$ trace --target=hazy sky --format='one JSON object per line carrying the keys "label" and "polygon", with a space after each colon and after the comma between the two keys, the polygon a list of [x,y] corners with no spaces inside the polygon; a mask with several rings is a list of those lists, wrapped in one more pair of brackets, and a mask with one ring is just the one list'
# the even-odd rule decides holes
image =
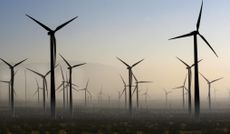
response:
{"label": "hazy sky", "polygon": [[[102,64],[112,68],[116,68],[114,74],[121,73],[127,79],[126,68],[115,57],[120,57],[131,64],[143,58],[146,60],[134,69],[134,71],[140,79],[154,81],[154,84],[143,86],[144,91],[148,86],[151,96],[163,97],[162,87],[169,89],[182,84],[186,71],[184,65],[177,60],[176,55],[191,64],[193,61],[193,39],[189,38],[171,41],[167,41],[171,37],[189,32],[195,29],[201,2],[201,0],[137,0],[70,0],[66,1],[60,0],[38,1],[20,0],[20,2],[11,0],[2,0],[0,3],[0,16],[1,20],[0,24],[0,57],[10,61],[15,62],[24,58],[29,58],[27,64],[32,63],[49,63],[49,38],[45,30],[30,20],[25,15],[26,13],[34,17],[53,29],[59,25],[75,16],[79,16],[77,19],[56,33],[57,43],[57,51],[62,54],[68,59],[72,61],[80,61],[89,63]],[[226,88],[230,87],[229,83],[230,79],[230,56],[229,52],[230,48],[230,39],[229,41],[230,25],[229,0],[204,0],[204,5],[200,31],[206,38],[217,52],[219,59],[215,56],[202,40],[198,39],[199,51],[199,58],[204,60],[200,64],[200,71],[211,80],[222,76],[225,78],[212,86],[222,91],[218,92],[220,97],[228,97]],[[117,90],[123,87],[117,74],[114,78],[94,82],[97,87],[92,91],[97,93],[101,84],[106,85],[107,93],[117,95]],[[204,80],[200,76],[201,86],[201,97],[206,100],[207,92],[207,86]],[[110,86],[113,81],[117,84],[115,92]],[[174,96],[181,96],[181,91],[175,91]],[[2,75],[6,69],[0,71]],[[82,81],[81,85],[85,85]],[[91,77],[89,73],[88,77]],[[108,74],[107,76],[113,76]]]}

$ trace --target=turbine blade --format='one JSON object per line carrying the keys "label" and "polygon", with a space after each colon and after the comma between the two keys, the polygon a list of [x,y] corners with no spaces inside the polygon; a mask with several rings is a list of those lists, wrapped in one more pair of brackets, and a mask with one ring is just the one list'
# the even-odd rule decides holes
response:
{"label": "turbine blade", "polygon": [[[202,59],[198,61],[198,63],[202,61],[204,59]],[[196,64],[194,64],[190,66],[190,68],[194,66]]]}
{"label": "turbine blade", "polygon": [[75,88],[73,86],[72,89],[78,92],[80,91]]}
{"label": "turbine blade", "polygon": [[141,60],[132,65],[132,67],[136,66],[138,64],[144,60],[144,59]]}
{"label": "turbine blade", "polygon": [[132,96],[134,94],[137,89],[137,88],[136,86],[132,93]]}
{"label": "turbine blade", "polygon": [[38,92],[38,90],[36,90],[33,95],[34,97]]}
{"label": "turbine blade", "polygon": [[116,57],[116,58],[128,67],[131,67],[129,65],[118,57]]}
{"label": "turbine blade", "polygon": [[39,88],[39,84],[36,78],[35,79],[37,87],[38,88]]}
{"label": "turbine blade", "polygon": [[62,66],[60,65],[61,76],[62,76],[63,81],[65,81],[64,74],[63,69],[62,71]]}
{"label": "turbine blade", "polygon": [[0,80],[0,82],[5,83],[9,83],[9,81],[4,81]]}
{"label": "turbine blade", "polygon": [[184,86],[181,86],[173,88],[174,89],[179,89],[184,88]]}
{"label": "turbine blade", "polygon": [[90,96],[92,96],[91,92],[90,92],[87,90],[86,90]]}
{"label": "turbine blade", "polygon": [[55,32],[59,30],[65,26],[72,21],[78,17],[77,15],[76,17],[75,17],[68,21],[59,26],[55,29]]}
{"label": "turbine blade", "polygon": [[69,67],[71,67],[71,66],[65,58],[60,54],[59,53],[60,56]]}
{"label": "turbine blade", "polygon": [[198,31],[199,31],[200,23],[202,12],[203,4],[203,0],[202,1],[202,2],[199,15],[196,26],[197,30]]}
{"label": "turbine blade", "polygon": [[181,38],[193,36],[194,34],[195,33],[191,32],[190,33],[179,36],[174,37],[169,39],[170,40],[172,40]]}
{"label": "turbine blade", "polygon": [[127,88],[124,88],[120,96],[122,96],[124,93],[126,89]]}
{"label": "turbine blade", "polygon": [[200,73],[201,76],[205,79],[207,83],[210,83],[208,79],[203,75]]}
{"label": "turbine blade", "polygon": [[48,71],[45,75],[45,78],[48,74],[49,76],[49,74],[51,71],[52,70]]}
{"label": "turbine blade", "polygon": [[189,67],[189,65],[181,59],[178,57],[177,58],[178,60],[182,62],[185,66]]}
{"label": "turbine blade", "polygon": [[71,67],[72,68],[74,68],[80,66],[87,64],[85,63],[80,63],[82,64],[78,64]]}
{"label": "turbine blade", "polygon": [[15,64],[14,67],[18,66],[19,65],[26,61],[28,59],[25,59]]}
{"label": "turbine blade", "polygon": [[40,76],[41,77],[43,77],[43,75],[31,69],[27,68],[26,69]]}
{"label": "turbine blade", "polygon": [[121,74],[120,75],[120,76],[124,85],[125,87],[126,85],[126,84]]}
{"label": "turbine blade", "polygon": [[137,83],[154,83],[151,81],[140,81]]}
{"label": "turbine blade", "polygon": [[224,78],[222,77],[217,79],[216,79],[210,82],[212,83],[220,80]]}
{"label": "turbine blade", "polygon": [[138,82],[138,81],[136,77],[132,71],[132,74],[136,82]]}
{"label": "turbine blade", "polygon": [[86,90],[87,90],[89,82],[89,78],[86,85]]}
{"label": "turbine blade", "polygon": [[79,86],[73,83],[72,82],[72,86],[79,87]]}
{"label": "turbine blade", "polygon": [[56,91],[62,87],[63,83],[61,83],[56,89]]}
{"label": "turbine blade", "polygon": [[209,47],[214,53],[216,56],[217,57],[219,56],[217,54],[208,42],[204,37],[203,35],[199,34],[199,35]]}
{"label": "turbine blade", "polygon": [[34,21],[45,29],[50,32],[52,31],[50,28],[38,21],[32,17],[26,14],[26,16],[33,20]]}
{"label": "turbine blade", "polygon": [[56,65],[56,39],[54,35],[51,35],[52,41],[53,39],[52,46],[53,44],[53,49],[52,52],[53,50],[53,55],[54,65]]}
{"label": "turbine blade", "polygon": [[183,86],[185,87],[186,82],[187,78],[187,74],[184,80]]}
{"label": "turbine blade", "polygon": [[45,89],[47,93],[47,99],[48,97],[48,87],[46,79],[44,80],[45,84]]}
{"label": "turbine blade", "polygon": [[13,66],[4,60],[5,59],[0,58],[0,60],[1,60],[10,67],[11,67]]}

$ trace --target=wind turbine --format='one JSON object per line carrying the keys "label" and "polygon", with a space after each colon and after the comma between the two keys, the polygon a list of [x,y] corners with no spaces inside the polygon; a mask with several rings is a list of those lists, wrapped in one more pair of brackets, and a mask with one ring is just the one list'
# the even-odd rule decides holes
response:
{"label": "wind turbine", "polygon": [[120,76],[122,81],[124,85],[124,88],[121,94],[121,97],[124,93],[125,99],[125,108],[127,108],[127,85],[122,76],[121,74]]}
{"label": "wind turbine", "polygon": [[117,59],[127,66],[128,72],[129,82],[129,86],[128,84],[129,88],[129,111],[131,114],[132,110],[132,73],[133,75],[132,71],[133,66],[134,67],[144,60],[144,59],[141,60],[137,62],[130,66],[131,65],[129,65],[125,62],[119,58],[117,56]]}
{"label": "wind turbine", "polygon": [[49,71],[44,74],[42,74],[38,72],[28,68],[26,69],[37,75],[40,77],[41,77],[41,78],[43,82],[43,89],[42,87],[43,91],[43,110],[45,113],[46,109],[46,93],[44,92],[47,92],[47,97],[48,95],[47,82],[46,77],[49,75],[50,71]]}
{"label": "wind turbine", "polygon": [[200,75],[204,78],[208,85],[208,94],[209,106],[209,110],[211,110],[211,84],[220,80],[224,78],[223,77],[210,81],[203,75],[200,73]]}
{"label": "wind turbine", "polygon": [[51,30],[50,28],[38,21],[32,17],[26,14],[27,18],[28,17],[34,21],[39,25],[48,31],[48,35],[50,36],[50,66],[51,74],[50,81],[51,97],[51,114],[52,118],[55,118],[56,111],[55,113],[56,106],[56,102],[55,87],[55,73],[54,69],[55,71],[56,59],[56,42],[55,33],[62,28],[71,22],[75,19],[77,18],[77,16],[66,22],[62,24],[57,27],[56,28],[55,30]]}
{"label": "wind turbine", "polygon": [[148,88],[145,93],[141,94],[144,96],[145,96],[145,104],[147,107],[147,97],[151,97],[148,95]]}
{"label": "wind turbine", "polygon": [[85,88],[79,90],[81,90],[85,92],[85,107],[87,104],[87,92],[91,97],[92,95],[88,89],[89,79],[86,84]]}
{"label": "wind turbine", "polygon": [[167,107],[168,103],[168,96],[171,92],[172,94],[172,91],[168,91],[165,89],[163,89],[165,93],[165,97],[166,103],[165,103]]}
{"label": "wind turbine", "polygon": [[186,87],[185,86],[187,78],[187,74],[184,80],[183,85],[172,89],[182,89],[182,101],[183,103],[182,104],[184,110],[185,107],[185,100],[184,95],[185,97],[184,91]]}
{"label": "wind turbine", "polygon": [[11,86],[10,85],[11,89],[11,98],[10,96],[11,100],[10,102],[11,104],[11,108],[12,116],[14,117],[15,116],[14,101],[14,82],[15,70],[14,72],[15,67],[16,67],[21,64],[28,59],[25,59],[13,65],[12,65],[3,59],[1,57],[0,60],[2,60],[9,68],[11,72],[11,78],[10,82]]}
{"label": "wind turbine", "polygon": [[66,97],[65,99],[66,93],[65,95],[66,89],[66,82],[63,71],[61,65],[60,68],[62,79],[62,83],[58,86],[56,90],[57,90],[62,87],[63,95],[63,109],[65,109],[66,105],[66,101],[65,103]]}
{"label": "wind turbine", "polygon": [[139,84],[150,83],[152,83],[152,81],[138,81],[138,80],[134,74],[133,75],[133,76],[136,82],[134,83],[136,83],[135,87],[133,91],[133,94],[136,90],[136,100],[137,108],[139,108]]}
{"label": "wind turbine", "polygon": [[73,114],[73,109],[72,94],[72,69],[86,64],[86,63],[77,64],[72,66],[70,64],[61,54],[59,54],[66,64],[67,64],[69,72],[69,77],[70,91],[69,89],[70,93],[69,91],[70,95],[70,99],[69,97],[70,105],[69,104],[70,107],[71,117]]}
{"label": "wind turbine", "polygon": [[37,79],[34,80],[36,80],[36,84],[37,88],[34,93],[33,96],[37,94],[38,94],[38,105],[40,102],[40,95],[39,90],[42,89],[39,85]]}
{"label": "wind turbine", "polygon": [[[192,68],[195,64],[190,65],[186,63],[186,62],[181,59],[177,57],[177,59],[185,65],[188,72],[188,109],[190,116],[192,112],[191,109],[192,111],[192,105],[191,98],[192,100],[191,95],[191,89],[192,75],[192,69],[191,71]],[[199,60],[198,63],[201,61],[203,60]]]}
{"label": "wind turbine", "polygon": [[197,36],[200,36],[201,38],[209,47],[214,53],[217,57],[218,57],[216,53],[209,43],[208,42],[203,35],[200,34],[199,30],[201,17],[203,5],[203,0],[201,6],[201,7],[199,15],[196,26],[196,30],[193,31],[187,34],[186,34],[169,39],[170,40],[181,38],[193,36],[194,40],[194,83],[195,93],[194,91],[195,97],[195,117],[198,118],[199,118],[200,112],[200,102],[199,85],[199,75],[198,71],[199,73],[198,62],[198,51],[197,40]]}

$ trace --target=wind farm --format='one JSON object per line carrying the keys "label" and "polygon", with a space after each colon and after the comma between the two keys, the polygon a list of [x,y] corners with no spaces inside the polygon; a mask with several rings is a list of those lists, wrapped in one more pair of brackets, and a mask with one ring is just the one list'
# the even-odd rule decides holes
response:
{"label": "wind farm", "polygon": [[[201,0],[193,1],[130,1],[116,0],[118,1],[68,1],[26,2],[22,1],[18,3],[10,1],[5,1],[0,4],[0,15],[2,19],[0,30],[0,134],[40,134],[44,133],[51,134],[73,134],[77,133],[90,134],[133,134],[157,133],[164,134],[201,134],[205,133],[212,134],[226,134],[230,132],[230,97],[229,82],[230,78],[229,71],[230,66],[229,43],[228,33],[230,29],[226,26],[230,23],[229,10],[230,1],[205,1]],[[196,28],[194,30],[185,34],[177,34]],[[48,36],[44,34],[44,30],[47,32]]]}

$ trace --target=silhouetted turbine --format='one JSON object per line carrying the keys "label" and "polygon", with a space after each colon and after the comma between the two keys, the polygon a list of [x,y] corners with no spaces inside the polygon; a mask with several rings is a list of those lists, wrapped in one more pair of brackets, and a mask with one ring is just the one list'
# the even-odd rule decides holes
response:
{"label": "silhouetted turbine", "polygon": [[183,101],[182,105],[184,110],[185,106],[185,101],[184,94],[185,86],[187,78],[187,74],[184,80],[183,85],[172,89],[182,89],[182,103]]}
{"label": "silhouetted turbine", "polygon": [[139,107],[139,84],[150,83],[152,83],[152,81],[138,81],[138,80],[134,74],[133,75],[133,76],[136,82],[134,83],[136,83],[135,88],[134,87],[133,94],[136,90],[136,103],[138,109]]}
{"label": "silhouetted turbine", "polygon": [[166,104],[165,102],[167,108],[168,102],[168,94],[172,93],[172,91],[168,91],[165,89],[163,89],[165,93]]}
{"label": "silhouetted turbine", "polygon": [[65,99],[66,101],[65,95],[66,97],[65,91],[66,93],[65,89],[66,91],[66,85],[65,87],[66,83],[65,85],[66,81],[64,75],[64,73],[61,66],[60,65],[60,69],[62,78],[62,83],[58,86],[56,90],[57,90],[62,87],[63,95],[63,109],[65,109],[66,105]]}
{"label": "silhouetted turbine", "polygon": [[87,104],[87,94],[88,92],[89,96],[93,96],[92,95],[88,89],[89,79],[86,84],[85,88],[81,89],[80,90],[84,91],[85,95],[85,107]]}
{"label": "silhouetted turbine", "polygon": [[56,106],[56,102],[55,87],[55,73],[54,69],[56,64],[56,42],[55,33],[62,28],[72,21],[78,17],[75,17],[68,21],[57,27],[56,28],[55,30],[52,30],[48,27],[35,19],[30,16],[26,14],[26,16],[33,20],[34,21],[42,27],[48,31],[48,35],[50,36],[50,67],[51,73],[50,82],[51,98],[51,114],[52,118],[55,118],[56,111],[55,113]]}
{"label": "silhouetted turbine", "polygon": [[71,66],[67,60],[61,55],[59,54],[66,64],[67,64],[69,72],[69,77],[70,91],[69,89],[70,93],[69,91],[70,95],[70,99],[69,97],[70,105],[69,104],[70,107],[71,116],[73,116],[73,109],[72,94],[72,69],[86,64],[87,63],[83,63]]}
{"label": "silhouetted turbine", "polygon": [[[185,65],[188,72],[188,109],[190,116],[192,112],[192,105],[191,98],[192,100],[191,95],[191,87],[192,77],[192,73],[191,68],[196,64],[189,65],[181,59],[177,57],[177,59],[183,63]],[[199,60],[198,63],[201,61],[203,60]]]}
{"label": "silhouetted turbine", "polygon": [[217,57],[218,57],[216,53],[209,43],[208,42],[204,37],[204,36],[200,34],[199,29],[201,17],[203,4],[203,0],[201,6],[201,7],[198,19],[196,26],[196,30],[187,34],[175,37],[170,39],[170,40],[175,39],[187,37],[193,36],[194,38],[194,79],[195,97],[194,101],[195,99],[195,117],[198,118],[199,118],[200,112],[200,102],[199,85],[199,75],[198,71],[199,73],[198,64],[198,51],[197,40],[197,36],[200,36],[201,38],[209,47],[214,53]]}
{"label": "silhouetted turbine", "polygon": [[0,60],[1,60],[8,66],[11,71],[11,78],[10,82],[11,86],[10,85],[11,89],[11,99],[10,104],[11,102],[11,108],[12,116],[14,117],[15,116],[14,101],[14,77],[15,75],[14,68],[21,64],[28,59],[25,59],[13,65],[12,65],[4,60],[5,59],[0,58]]}
{"label": "silhouetted turbine", "polygon": [[125,62],[119,58],[117,56],[117,59],[127,66],[128,71],[129,85],[128,84],[129,88],[129,111],[131,114],[132,110],[132,68],[136,66],[138,64],[144,60],[144,59],[141,60],[135,63],[131,66],[129,65]]}
{"label": "silhouetted turbine", "polygon": [[48,73],[42,74],[40,73],[31,69],[28,68],[26,69],[32,72],[40,77],[41,77],[41,78],[43,82],[43,88],[42,86],[43,92],[43,110],[45,113],[46,109],[46,93],[44,92],[47,92],[47,98],[48,96],[48,89],[46,77],[49,75],[50,71],[46,72]]}
{"label": "silhouetted turbine", "polygon": [[34,80],[36,80],[36,84],[37,88],[34,93],[33,96],[37,94],[38,94],[38,105],[40,102],[40,95],[39,91],[40,89],[45,90],[39,86],[37,79]]}
{"label": "silhouetted turbine", "polygon": [[203,75],[200,73],[200,75],[204,78],[208,85],[208,94],[209,106],[209,110],[211,110],[211,84],[220,80],[224,78],[223,77],[210,81]]}
{"label": "silhouetted turbine", "polygon": [[127,108],[127,85],[122,76],[121,74],[120,76],[122,81],[124,85],[124,88],[121,94],[121,97],[124,93],[125,99],[125,108]]}
{"label": "silhouetted turbine", "polygon": [[147,107],[147,97],[151,97],[148,95],[148,88],[145,93],[141,94],[144,96],[145,96],[145,104]]}

